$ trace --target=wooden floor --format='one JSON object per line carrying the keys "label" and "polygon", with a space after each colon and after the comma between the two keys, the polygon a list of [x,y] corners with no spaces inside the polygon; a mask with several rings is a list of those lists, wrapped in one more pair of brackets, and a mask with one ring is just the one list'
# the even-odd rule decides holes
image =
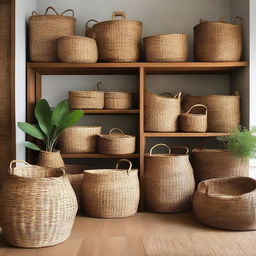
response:
{"label": "wooden floor", "polygon": [[169,214],[140,213],[135,216],[130,218],[115,220],[111,220],[91,218],[81,216],[77,217],[70,239],[63,243],[52,247],[37,249],[22,249],[10,247],[0,237],[0,256],[88,256],[141,256],[145,255],[154,256],[214,256],[252,256],[256,255],[256,232],[235,232],[219,230],[206,227],[196,222],[191,213]]}

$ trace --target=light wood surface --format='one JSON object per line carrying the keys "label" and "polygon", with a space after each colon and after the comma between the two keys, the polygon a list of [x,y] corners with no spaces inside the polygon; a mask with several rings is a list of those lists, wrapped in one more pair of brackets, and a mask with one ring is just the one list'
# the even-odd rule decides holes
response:
{"label": "light wood surface", "polygon": [[135,158],[139,158],[139,154],[133,154],[115,155],[111,155],[95,153],[83,153],[85,154],[79,153],[68,153],[66,154],[61,154],[61,156],[65,159],[72,159],[85,158],[92,159],[96,158],[101,159],[105,159],[110,158],[108,159],[119,158],[126,158],[130,159]]}
{"label": "light wood surface", "polygon": [[139,213],[133,217],[122,219],[99,219],[80,216],[76,218],[75,224],[70,239],[63,243],[52,247],[37,249],[22,249],[11,247],[4,242],[2,236],[0,239],[0,256],[99,256],[198,256],[252,256],[256,255],[256,231],[244,232],[235,232],[213,229],[202,225],[195,221],[191,213],[187,213],[169,214]]}
{"label": "light wood surface", "polygon": [[155,132],[145,132],[144,135],[146,137],[212,137],[223,136],[227,136],[231,134],[229,133],[217,133],[213,132],[199,133],[180,132],[170,133],[165,132],[161,133]]}

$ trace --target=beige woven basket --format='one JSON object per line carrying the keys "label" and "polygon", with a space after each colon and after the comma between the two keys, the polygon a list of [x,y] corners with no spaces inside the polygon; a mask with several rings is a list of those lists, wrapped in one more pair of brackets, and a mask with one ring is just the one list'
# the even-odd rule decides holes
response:
{"label": "beige woven basket", "polygon": [[65,166],[64,162],[61,156],[60,151],[50,152],[45,151],[41,150],[39,154],[38,161],[38,165],[41,166],[53,168],[61,168]]}
{"label": "beige woven basket", "polygon": [[204,180],[215,178],[227,177],[242,176],[249,176],[249,170],[248,161],[243,160],[235,156],[230,152],[220,149],[193,149],[191,156],[191,162],[194,172],[196,182],[198,183]]}
{"label": "beige woven basket", "polygon": [[94,39],[86,37],[76,36],[66,36],[58,39],[58,45],[57,47],[58,57],[62,62],[71,63],[93,63],[97,62],[98,54],[96,42]]}
{"label": "beige woven basket", "polygon": [[[117,164],[115,169],[110,169],[88,170],[84,172],[83,189],[83,205],[85,210],[88,215],[93,217],[108,218],[122,218],[134,215],[137,211],[139,202],[140,192],[139,188],[138,169],[132,169],[132,164],[129,160],[121,159]],[[128,162],[130,166],[128,170],[119,169],[119,163],[124,161]]]}
{"label": "beige woven basket", "polygon": [[112,128],[107,135],[99,135],[98,138],[98,149],[100,153],[105,154],[119,155],[124,154],[131,154],[135,152],[136,148],[136,137],[134,136],[129,135],[125,134],[124,133],[121,129],[117,128]]}
{"label": "beige woven basket", "polygon": [[[213,22],[200,20],[200,24],[194,27],[194,53],[196,61],[238,61],[241,59],[242,51],[242,36],[241,25],[231,24],[224,22],[221,18],[221,20],[217,22]],[[241,24],[241,17],[236,17],[234,22],[235,24],[239,19]]]}
{"label": "beige woven basket", "polygon": [[11,161],[8,178],[1,188],[0,199],[0,224],[2,228],[5,239],[12,245],[20,247],[33,248],[49,246],[57,244],[62,242],[69,238],[76,214],[77,210],[77,201],[73,190],[65,174],[63,169],[55,169],[37,166],[32,166],[25,162],[26,166],[13,168],[13,164],[17,162],[25,163],[23,161]]}
{"label": "beige woven basket", "polygon": [[[199,104],[194,104],[186,113],[182,113],[180,116],[180,130],[184,132],[206,132],[207,130],[207,108],[205,105]],[[193,112],[196,108],[199,111],[195,113],[193,113]]]}
{"label": "beige woven basket", "polygon": [[153,93],[149,91],[145,91],[145,131],[162,132],[176,132],[178,129],[178,118],[181,112],[181,98],[180,100],[181,92],[173,97],[165,95],[158,95]]}
{"label": "beige woven basket", "polygon": [[128,109],[132,109],[134,104],[134,94],[129,92],[106,92],[105,90],[104,97],[104,108],[107,109],[124,109],[122,110]]}
{"label": "beige woven basket", "polygon": [[[75,12],[71,9],[66,10],[59,15],[56,10],[52,7],[48,7],[46,10],[44,15],[39,15],[34,11],[28,21],[29,25],[29,43],[30,57],[31,61],[44,62],[58,62],[57,53],[57,39],[64,36],[70,36],[74,35],[75,31],[75,27],[76,19],[73,17]],[[65,13],[70,11],[72,13],[72,17],[70,16],[64,16]],[[48,15],[48,10],[53,10],[55,14],[53,15]]]}
{"label": "beige woven basket", "polygon": [[[119,12],[113,12],[111,21],[106,21],[98,23],[89,28],[89,24],[91,21],[98,22],[94,20],[89,20],[86,25],[86,35],[95,39],[97,43],[99,56],[99,61],[106,62],[134,62],[139,60],[140,54],[141,35],[142,27],[142,23],[138,21],[130,20],[126,20],[126,14],[123,12],[117,11]],[[123,20],[114,20],[118,16],[122,16]]]}
{"label": "beige woven basket", "polygon": [[188,38],[186,34],[163,34],[159,35],[151,36],[143,38],[145,50],[145,60],[148,62],[183,62],[187,61],[188,55]]}
{"label": "beige woven basket", "polygon": [[98,126],[74,126],[64,129],[63,131],[60,135],[59,140],[59,145],[61,153],[92,153],[97,152],[97,135],[101,135],[101,130],[102,128]]}
{"label": "beige woven basket", "polygon": [[[189,162],[188,147],[176,146],[170,147],[165,144],[157,144],[151,148],[149,154],[145,154],[145,203],[147,208],[152,211],[165,213],[172,212],[180,212],[190,209],[195,188],[195,183],[193,175],[193,170]],[[168,154],[153,154],[152,150],[162,145],[168,149]],[[171,148],[173,149],[177,148],[186,149],[186,154],[175,154],[171,153]]]}
{"label": "beige woven basket", "polygon": [[192,106],[196,104],[204,104],[207,108],[207,130],[211,132],[232,132],[240,123],[240,96],[236,91],[236,95],[231,96],[227,95],[218,95],[196,96],[185,96],[182,101],[182,108],[185,113]]}
{"label": "beige woven basket", "polygon": [[193,211],[195,216],[201,223],[218,228],[232,230],[256,230],[256,182],[254,179],[247,177],[234,177],[232,178],[225,178],[213,179],[201,182],[199,185],[193,201]]}

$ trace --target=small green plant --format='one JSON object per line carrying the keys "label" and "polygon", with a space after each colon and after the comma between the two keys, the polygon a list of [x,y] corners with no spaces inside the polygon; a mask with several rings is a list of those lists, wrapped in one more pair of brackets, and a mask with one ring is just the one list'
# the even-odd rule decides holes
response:
{"label": "small green plant", "polygon": [[[73,125],[81,119],[84,115],[83,111],[77,110],[71,112],[69,108],[68,100],[63,100],[55,107],[53,111],[51,109],[48,102],[44,99],[40,99],[36,105],[34,113],[38,123],[36,124],[31,124],[22,122],[18,122],[18,127],[24,132],[31,136],[44,142],[46,151],[51,152],[55,151],[57,141],[60,134],[64,129]],[[25,141],[23,144],[28,148],[34,150],[40,151],[41,150],[38,146],[31,142]]]}
{"label": "small green plant", "polygon": [[224,142],[225,145],[227,150],[231,152],[236,156],[241,158],[245,160],[256,157],[256,137],[254,134],[256,133],[256,129],[255,127],[250,130],[246,128],[242,127],[239,127],[230,134],[232,135],[219,137],[217,139],[220,141]]}

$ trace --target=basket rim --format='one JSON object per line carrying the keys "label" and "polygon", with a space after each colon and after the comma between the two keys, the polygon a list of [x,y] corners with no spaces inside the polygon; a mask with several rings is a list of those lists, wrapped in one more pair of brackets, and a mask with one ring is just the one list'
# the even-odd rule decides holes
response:
{"label": "basket rim", "polygon": [[123,20],[108,20],[99,22],[95,24],[91,27],[92,29],[98,26],[102,25],[106,25],[114,23],[132,23],[142,26],[143,24],[143,22],[135,20],[132,20],[127,19]]}
{"label": "basket rim", "polygon": [[130,176],[128,175],[131,174],[136,174],[138,173],[138,169],[131,169],[129,172],[129,174],[127,173],[127,169],[91,169],[87,170],[84,170],[84,175],[85,173],[93,176],[106,176],[114,174],[112,173],[118,174],[116,173],[121,174],[125,174],[126,176]]}
{"label": "basket rim", "polygon": [[201,117],[207,117],[207,114],[203,114],[189,113],[181,113],[180,115],[184,116],[188,116]]}
{"label": "basket rim", "polygon": [[163,157],[165,158],[172,157],[176,156],[174,157],[187,157],[185,158],[189,157],[189,154],[178,154],[174,153],[168,154],[155,154],[145,153],[145,157]]}
{"label": "basket rim", "polygon": [[204,98],[209,97],[207,98],[214,97],[235,97],[240,98],[240,95],[220,95],[214,94],[212,95],[185,95],[185,99],[187,97],[206,97]]}
{"label": "basket rim", "polygon": [[160,98],[170,100],[181,100],[181,98],[167,97],[166,97],[162,95],[157,94],[149,90],[147,90],[146,89],[145,94],[147,93]]}
{"label": "basket rim", "polygon": [[229,25],[238,27],[242,28],[241,27],[240,25],[234,24],[227,22],[213,21],[205,21],[202,23],[200,23],[194,26],[194,28],[198,27],[198,26],[210,23],[213,24],[214,22],[214,24]]}
{"label": "basket rim", "polygon": [[111,134],[103,134],[99,135],[96,136],[106,139],[114,140],[117,139],[122,139],[126,140],[127,139],[131,139],[136,138],[136,136],[125,134],[115,134],[117,135]]}
{"label": "basket rim", "polygon": [[91,41],[95,41],[95,39],[89,37],[76,35],[70,35],[68,36],[63,36],[59,38],[58,39],[58,40],[73,39],[82,39],[85,40],[83,39]]}
{"label": "basket rim", "polygon": [[143,40],[144,40],[157,37],[161,37],[174,36],[183,36],[187,37],[189,36],[185,33],[161,33],[163,34],[158,34],[144,37]]}
{"label": "basket rim", "polygon": [[71,19],[75,21],[78,20],[75,17],[71,16],[67,16],[58,14],[57,16],[56,14],[54,15],[49,14],[51,15],[46,14],[48,15],[40,14],[36,14],[38,15],[33,15],[29,17],[28,22],[31,22],[32,19],[35,19],[40,18],[38,19],[45,18],[52,18],[50,19],[55,18],[64,18]]}

